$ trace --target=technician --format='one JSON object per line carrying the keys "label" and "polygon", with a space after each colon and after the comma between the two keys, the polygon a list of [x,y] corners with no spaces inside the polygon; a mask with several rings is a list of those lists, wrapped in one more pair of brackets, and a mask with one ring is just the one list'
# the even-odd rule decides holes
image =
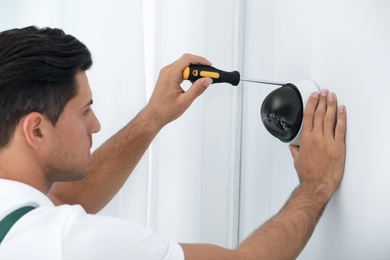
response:
{"label": "technician", "polygon": [[[91,55],[86,46],[72,36],[57,29],[29,27],[10,30],[0,33],[0,251],[0,259],[209,259],[292,259],[297,257],[309,239],[328,202],[339,185],[344,171],[346,115],[345,106],[337,107],[336,95],[325,90],[311,95],[306,106],[301,146],[290,146],[300,183],[279,213],[261,226],[234,250],[206,244],[180,244],[160,236],[130,220],[94,215],[106,205],[123,185],[153,139],[165,125],[181,116],[196,98],[204,92],[211,82],[209,78],[198,79],[186,92],[181,87],[183,69],[190,64],[212,65],[209,61],[201,57],[188,54],[162,69],[150,101],[129,124],[108,140],[91,155],[92,135],[100,130],[100,125],[92,110],[92,95],[85,72],[92,64]],[[338,118],[335,124],[336,113]]]}

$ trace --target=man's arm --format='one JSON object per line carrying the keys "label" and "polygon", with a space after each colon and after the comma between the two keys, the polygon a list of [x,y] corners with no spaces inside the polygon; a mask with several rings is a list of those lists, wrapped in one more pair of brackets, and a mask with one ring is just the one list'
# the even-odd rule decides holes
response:
{"label": "man's arm", "polygon": [[102,209],[114,196],[118,192],[137,164],[150,144],[162,127],[181,116],[196,98],[204,92],[207,87],[212,82],[210,78],[203,78],[198,80],[185,92],[180,86],[183,80],[182,73],[185,67],[191,64],[196,64],[211,65],[210,62],[203,58],[195,55],[185,54],[178,60],[162,69],[159,76],[155,89],[148,104],[132,121],[116,134],[109,139],[91,155],[88,165],[88,172],[86,177],[82,180],[74,182],[63,182],[54,184],[48,195],[56,205],[65,204],[81,204],[88,213],[96,213]]}
{"label": "man's arm", "polygon": [[337,106],[336,96],[324,90],[319,98],[318,94],[314,94],[310,97],[305,110],[302,137],[300,147],[290,146],[291,151],[299,178],[300,183],[280,212],[260,227],[234,250],[229,250],[212,245],[192,244],[182,244],[186,260],[201,259],[295,259],[303,249],[310,237],[328,202],[339,185],[344,171],[345,153],[346,112],[344,106],[340,106],[338,110],[338,122],[334,129]]}

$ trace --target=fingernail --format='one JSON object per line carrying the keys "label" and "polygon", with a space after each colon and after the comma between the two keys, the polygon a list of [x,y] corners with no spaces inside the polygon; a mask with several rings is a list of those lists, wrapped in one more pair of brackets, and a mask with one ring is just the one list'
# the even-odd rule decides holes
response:
{"label": "fingernail", "polygon": [[345,106],[341,105],[340,107],[339,105],[339,111],[340,113],[344,113],[346,109]]}
{"label": "fingernail", "polygon": [[321,89],[321,96],[326,96],[328,91],[327,89],[323,89],[322,91]]}
{"label": "fingernail", "polygon": [[319,93],[318,92],[314,92],[310,95],[313,97],[319,98],[317,97],[319,97]]}
{"label": "fingernail", "polygon": [[205,78],[204,83],[203,81],[203,85],[206,89],[211,83],[212,85],[212,79],[210,78]]}
{"label": "fingernail", "polygon": [[328,96],[328,100],[331,101],[333,101],[335,96],[334,97],[334,93],[330,93]]}

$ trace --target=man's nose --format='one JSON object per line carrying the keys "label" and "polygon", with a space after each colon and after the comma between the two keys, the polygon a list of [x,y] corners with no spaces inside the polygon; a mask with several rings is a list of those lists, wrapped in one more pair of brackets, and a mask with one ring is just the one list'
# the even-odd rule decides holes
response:
{"label": "man's nose", "polygon": [[91,134],[97,133],[101,130],[101,126],[100,123],[95,114],[92,110],[91,113],[92,111],[92,117],[93,117],[92,119]]}

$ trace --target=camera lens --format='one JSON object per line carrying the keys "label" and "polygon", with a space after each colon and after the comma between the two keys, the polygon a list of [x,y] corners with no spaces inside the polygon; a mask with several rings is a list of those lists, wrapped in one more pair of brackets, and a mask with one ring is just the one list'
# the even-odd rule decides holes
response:
{"label": "camera lens", "polygon": [[301,95],[298,89],[294,85],[289,83],[271,92],[264,100],[262,104],[260,114],[265,128],[274,136],[284,142],[290,142],[297,136],[303,119],[303,104]]}

